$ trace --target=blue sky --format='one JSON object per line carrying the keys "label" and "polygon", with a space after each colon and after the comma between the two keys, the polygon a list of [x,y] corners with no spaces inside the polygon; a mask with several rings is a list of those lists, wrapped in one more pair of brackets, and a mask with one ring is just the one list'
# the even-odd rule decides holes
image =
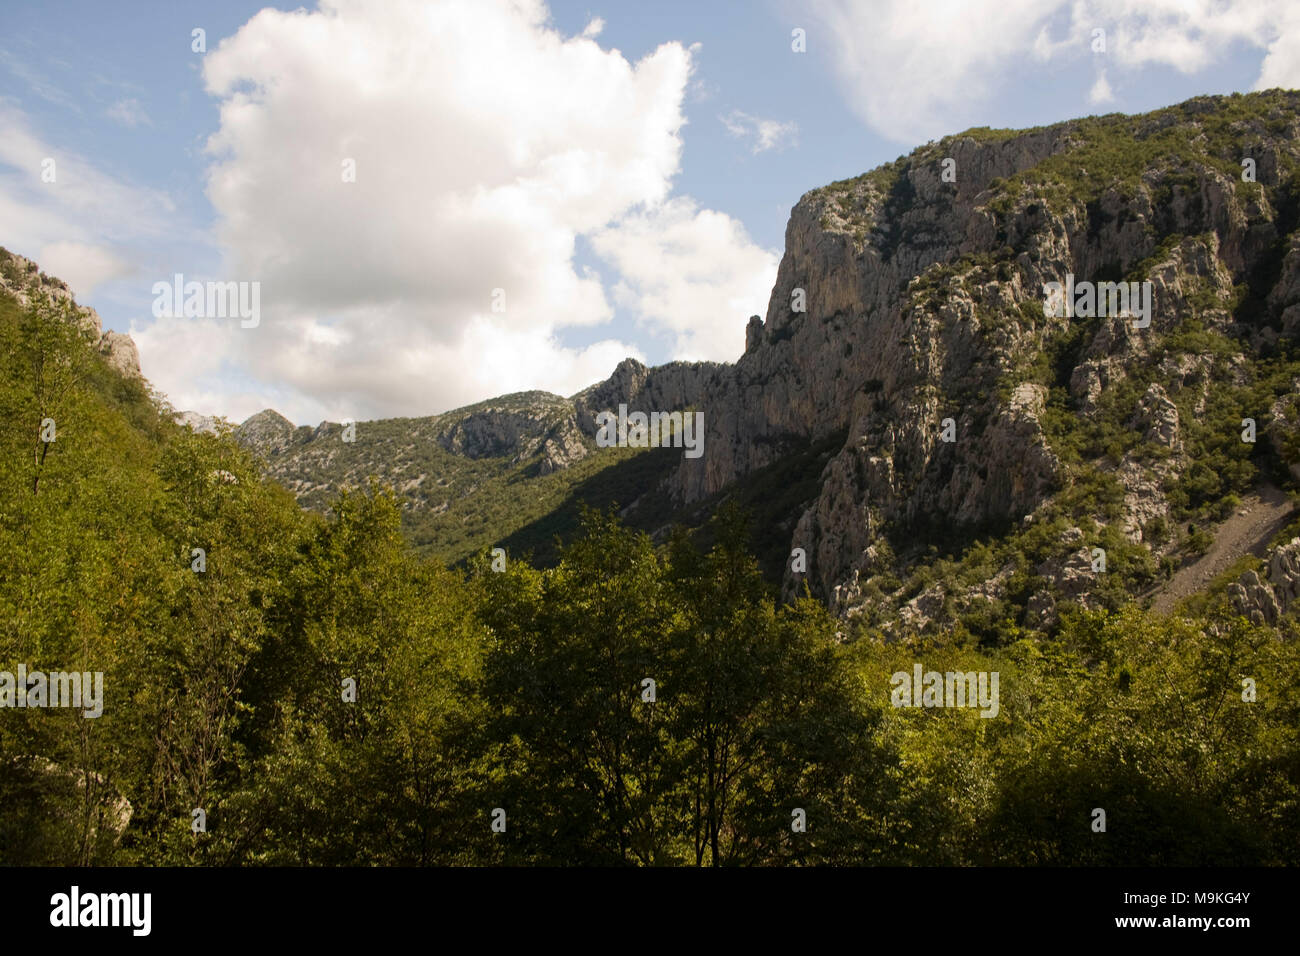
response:
{"label": "blue sky", "polygon": [[[233,2],[6,2],[0,72],[0,243],[66,279],[106,324],[137,339],[145,374],[179,406],[238,420],[270,404],[297,420],[430,413],[504,392],[539,387],[567,393],[605,376],[626,353],[654,364],[676,358],[735,360],[748,314],[765,312],[789,210],[804,191],[889,161],[928,139],[973,126],[1026,127],[1092,113],[1151,110],[1199,94],[1298,84],[1300,5],[1284,1],[1044,0],[594,3],[367,3],[345,0],[258,16],[268,4]],[[261,282],[264,320],[254,329],[223,319],[153,316],[153,284],[179,272],[196,279]],[[359,153],[355,188],[334,187],[332,172],[349,150]],[[40,159],[56,159],[59,181],[41,183]],[[488,308],[497,287],[510,304],[502,316]],[[806,30],[807,53],[791,50],[793,28]],[[191,30],[206,30],[206,53],[191,50]],[[1106,30],[1106,50],[1092,50],[1096,29]]]}

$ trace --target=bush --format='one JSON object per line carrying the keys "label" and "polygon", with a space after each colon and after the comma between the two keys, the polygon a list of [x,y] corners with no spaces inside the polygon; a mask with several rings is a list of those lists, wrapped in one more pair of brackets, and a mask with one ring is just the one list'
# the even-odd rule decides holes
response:
{"label": "bush", "polygon": [[1187,543],[1187,549],[1192,553],[1196,555],[1201,555],[1208,551],[1214,540],[1214,536],[1203,528],[1198,528],[1189,537]]}

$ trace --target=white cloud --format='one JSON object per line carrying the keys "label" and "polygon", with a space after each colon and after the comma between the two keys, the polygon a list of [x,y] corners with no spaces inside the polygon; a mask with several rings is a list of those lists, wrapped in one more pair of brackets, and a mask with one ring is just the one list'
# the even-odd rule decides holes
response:
{"label": "white cloud", "polygon": [[587,25],[582,32],[583,37],[595,39],[603,30],[605,25],[604,19],[599,17],[594,17]]}
{"label": "white cloud", "polygon": [[[103,172],[82,155],[45,141],[33,131],[26,115],[11,103],[0,99],[0,223],[4,224],[0,241],[10,250],[34,258],[44,271],[67,281],[80,301],[85,302],[98,284],[139,271],[142,245],[165,238],[175,239],[187,230],[175,220],[175,205],[166,193],[125,182]],[[53,171],[53,182],[43,181],[43,171]]]}
{"label": "white cloud", "polygon": [[740,222],[720,212],[699,208],[691,199],[681,197],[642,212],[592,236],[593,249],[619,269],[623,278],[614,291],[618,304],[635,312],[641,320],[672,335],[674,359],[735,361],[744,350],[745,321],[752,314],[764,314],[779,262],[778,254],[755,245]]}
{"label": "white cloud", "polygon": [[[1106,29],[1108,62],[1129,70],[1161,64],[1190,75],[1218,61],[1238,43],[1264,51],[1257,88],[1300,85],[1300,6],[1292,0],[938,0],[920,5],[913,0],[878,0],[869,4],[842,0],[815,0],[813,7],[819,27],[809,34],[810,45],[821,41],[829,49],[840,85],[851,107],[867,125],[900,142],[921,142],[985,120],[986,105],[1018,77],[1024,82],[1043,69],[1085,69],[1093,29]],[[1090,96],[1104,96],[1110,85],[1099,80],[1091,87]]]}
{"label": "white cloud", "polygon": [[731,135],[750,140],[752,152],[758,154],[772,148],[783,148],[795,144],[798,130],[797,124],[793,122],[784,122],[756,117],[738,110],[734,110],[719,118]]}
{"label": "white cloud", "polygon": [[1089,93],[1089,102],[1096,105],[1113,102],[1115,97],[1107,79],[1106,70],[1100,70],[1095,82]]}
{"label": "white cloud", "polygon": [[67,282],[81,302],[85,302],[97,286],[107,281],[131,275],[135,270],[133,266],[119,257],[113,249],[78,241],[59,241],[42,246],[37,254],[36,259],[42,270]]}
{"label": "white cloud", "polygon": [[[541,388],[567,395],[606,376],[637,347],[611,338],[577,349],[562,345],[564,328],[607,324],[614,312],[599,278],[574,264],[576,239],[601,234],[616,252],[625,243],[655,244],[654,230],[680,231],[683,224],[640,212],[665,206],[681,159],[682,100],[692,76],[692,50],[667,42],[634,63],[594,42],[598,17],[576,38],[557,33],[541,0],[364,3],[359,0],[323,0],[318,12],[263,10],[205,57],[207,91],[220,99],[220,127],[208,143],[214,158],[208,185],[225,259],[220,279],[262,283],[262,321],[255,330],[233,323],[194,331],[199,354],[183,364],[164,360],[184,345],[188,320],[162,320],[135,331],[145,370],[178,406],[242,416],[268,403],[295,419],[425,414],[510,391]],[[735,222],[709,236],[710,215],[691,207],[698,255],[712,257],[721,272],[691,277],[687,284],[721,308],[737,297],[738,273],[753,266],[755,249]],[[689,332],[656,305],[626,298],[627,289],[645,284],[655,296],[668,291],[636,262],[619,258],[626,271],[619,304],[648,322],[662,322],[683,348],[730,357],[707,328]],[[725,324],[738,338],[758,302],[707,320]],[[493,289],[504,289],[506,312],[492,312]],[[342,163],[355,160],[356,182],[343,182]],[[231,404],[212,405],[226,381]]]}
{"label": "white cloud", "polygon": [[[244,330],[233,320],[167,318],[130,329],[140,351],[143,374],[156,384],[165,381],[168,398],[175,407],[222,414],[237,423],[266,407],[273,407],[298,424],[428,413],[465,404],[467,393],[481,398],[534,387],[566,395],[608,376],[616,364],[627,356],[645,359],[638,348],[620,341],[604,341],[580,350],[564,348],[542,330],[512,329],[487,319],[474,320],[457,342],[402,344],[382,335],[370,337],[364,327],[353,330],[322,326],[311,318],[296,318],[274,336],[263,336],[261,328]],[[320,388],[323,369],[336,376],[332,388]],[[427,403],[415,409],[410,406],[410,396],[417,393]]]}
{"label": "white cloud", "polygon": [[116,101],[105,111],[105,115],[116,122],[129,128],[133,128],[143,125],[152,125],[150,118],[139,100],[134,98],[124,98]]}
{"label": "white cloud", "polygon": [[1300,6],[1293,5],[1289,8],[1290,16],[1284,29],[1280,29],[1270,46],[1262,64],[1260,74],[1255,85],[1256,90],[1276,88],[1300,89]]}

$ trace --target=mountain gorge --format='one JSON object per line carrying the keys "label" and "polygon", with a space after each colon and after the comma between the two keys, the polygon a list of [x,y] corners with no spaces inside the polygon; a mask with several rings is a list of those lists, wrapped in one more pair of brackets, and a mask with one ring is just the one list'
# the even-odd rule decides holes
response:
{"label": "mountain gorge", "polygon": [[[239,424],[174,408],[141,377],[133,345],[27,258],[0,251],[0,864],[380,867],[387,865],[1295,865],[1300,851],[1300,546],[1300,352],[1300,93],[1197,99],[1147,116],[1093,118],[1025,132],[970,130],[798,201],[766,316],[749,318],[744,354],[734,363],[619,364],[608,379],[569,397],[522,391],[429,417],[298,425],[268,408]],[[677,447],[607,447],[599,419],[619,409],[704,414],[702,455]],[[1147,291],[1102,316],[1083,293],[1058,312],[1047,291],[1125,281]],[[979,708],[920,692],[921,674],[995,695]],[[46,694],[91,679],[102,691],[90,715]],[[917,694],[900,704],[897,680],[916,673]]]}
{"label": "mountain gorge", "polygon": [[[794,206],[766,316],[749,319],[744,354],[733,364],[674,364],[648,369],[629,359],[608,380],[567,399],[538,392],[510,395],[431,418],[358,423],[350,446],[338,424],[296,428],[268,409],[235,430],[304,505],[324,509],[332,493],[375,475],[402,495],[406,528],[418,547],[452,562],[499,543],[547,551],[545,535],[573,532],[576,500],[618,505],[629,522],[662,535],[671,523],[697,526],[727,497],[755,510],[764,567],[788,598],[806,588],[845,618],[891,633],[1010,621],[1029,630],[1051,626],[1061,602],[1106,607],[1151,594],[1210,546],[1211,530],[1261,487],[1293,487],[1299,469],[1300,305],[1300,93],[1274,92],[1202,98],[1142,116],[1099,116],[1026,131],[975,129],[934,142],[860,177],[812,190]],[[705,414],[704,456],[693,460],[665,450],[597,449],[594,415],[623,403],[646,412],[695,409]],[[1151,312],[1145,328],[1128,315],[1047,315],[1045,285],[1149,282]],[[1266,574],[1272,550],[1232,572]]]}

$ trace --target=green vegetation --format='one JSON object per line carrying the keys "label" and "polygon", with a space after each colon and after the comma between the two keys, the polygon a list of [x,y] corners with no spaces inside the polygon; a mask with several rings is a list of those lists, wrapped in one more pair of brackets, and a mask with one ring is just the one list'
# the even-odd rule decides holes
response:
{"label": "green vegetation", "polygon": [[[404,540],[397,497],[375,484],[336,497],[326,519],[302,510],[231,440],[182,430],[142,384],[116,375],[66,317],[0,299],[0,373],[0,668],[103,672],[103,716],[88,719],[72,709],[0,708],[0,861],[6,864],[355,865],[554,864],[648,865],[899,864],[1295,864],[1300,861],[1300,646],[1208,602],[1196,620],[1157,620],[1127,605],[1091,614],[1066,613],[1053,640],[1027,636],[997,602],[968,610],[950,640],[881,643],[862,628],[847,645],[836,640],[838,623],[815,601],[778,606],[749,549],[756,536],[732,501],[695,538],[680,528],[660,543],[601,509],[588,512],[545,570],[511,555],[500,572],[485,551],[459,571],[420,558]],[[1114,497],[1103,475],[1082,470],[1053,514],[1002,543],[974,543],[958,562],[938,558],[895,586],[919,589],[955,576],[986,579],[1011,560],[1014,592],[1032,586],[1033,564],[1059,547],[1061,524],[1083,502]],[[999,672],[1000,714],[892,707],[890,675],[924,667]],[[830,444],[794,453],[734,496],[754,507],[783,490],[798,499]],[[1107,808],[1107,835],[1090,832],[1092,808]],[[1122,543],[1085,528],[1124,565]],[[1257,679],[1257,702],[1241,701],[1242,674]],[[650,456],[629,456],[600,474],[641,466]],[[40,441],[44,418],[56,421],[57,441]],[[206,832],[193,833],[194,809],[205,811]],[[492,832],[494,809],[505,811],[506,831]],[[806,813],[807,832],[791,829],[796,809]]]}

